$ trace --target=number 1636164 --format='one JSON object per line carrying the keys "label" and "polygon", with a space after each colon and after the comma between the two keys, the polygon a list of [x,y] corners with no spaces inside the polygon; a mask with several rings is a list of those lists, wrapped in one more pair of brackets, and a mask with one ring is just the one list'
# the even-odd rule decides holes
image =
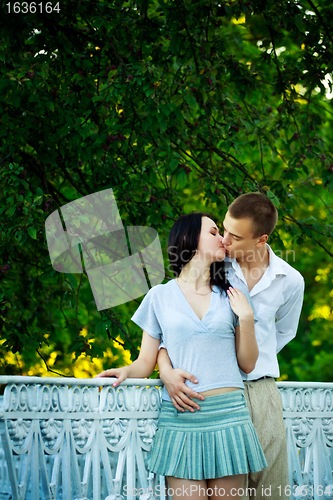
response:
{"label": "number 1636164", "polygon": [[20,14],[24,14],[45,13],[50,14],[54,12],[59,13],[60,11],[60,1],[54,4],[51,2],[9,2],[5,4],[7,8],[7,13]]}
{"label": "number 1636164", "polygon": [[312,485],[295,485],[291,486],[287,485],[284,489],[282,486],[278,486],[277,488],[279,492],[279,496],[285,495],[289,496],[293,494],[297,497],[307,497],[309,494],[311,498],[315,494],[318,496],[325,496],[325,498],[333,496],[333,485],[327,485],[326,487],[321,485],[314,486]]}

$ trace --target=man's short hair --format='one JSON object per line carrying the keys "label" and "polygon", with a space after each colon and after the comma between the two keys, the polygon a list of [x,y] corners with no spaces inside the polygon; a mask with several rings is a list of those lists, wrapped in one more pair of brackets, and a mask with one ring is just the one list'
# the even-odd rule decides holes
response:
{"label": "man's short hair", "polygon": [[250,219],[252,224],[253,238],[257,238],[265,234],[270,235],[273,231],[276,225],[278,217],[278,213],[277,210],[270,199],[264,194],[257,192],[250,192],[237,197],[229,206],[228,211],[231,217],[235,219]]}

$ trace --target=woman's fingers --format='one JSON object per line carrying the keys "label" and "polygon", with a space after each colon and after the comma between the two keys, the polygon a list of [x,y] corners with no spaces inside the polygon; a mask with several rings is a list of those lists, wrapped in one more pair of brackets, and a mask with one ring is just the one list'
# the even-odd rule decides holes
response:
{"label": "woman's fingers", "polygon": [[115,386],[114,387],[118,386],[122,382],[125,380],[126,380],[127,376],[124,371],[120,371],[117,373],[115,373],[116,378],[117,376],[117,381],[111,385]]}
{"label": "woman's fingers", "polygon": [[114,376],[110,373],[114,370],[106,370],[98,374],[93,378],[96,378],[109,377]]}
{"label": "woman's fingers", "polygon": [[227,291],[228,296],[230,301],[241,301],[245,299],[247,301],[246,297],[243,295],[241,291],[235,288],[230,287]]}
{"label": "woman's fingers", "polygon": [[127,378],[125,371],[120,369],[110,369],[102,372],[95,376],[94,378],[117,378],[117,380],[112,384],[113,388],[117,386]]}

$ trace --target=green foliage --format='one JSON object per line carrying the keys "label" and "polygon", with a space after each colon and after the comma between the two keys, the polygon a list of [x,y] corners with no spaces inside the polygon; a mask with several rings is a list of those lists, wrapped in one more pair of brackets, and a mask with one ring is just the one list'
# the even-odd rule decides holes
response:
{"label": "green foliage", "polygon": [[[21,352],[27,366],[51,349],[61,352],[56,365],[67,367],[71,352],[101,356],[111,341],[119,337],[135,358],[141,334],[129,319],[140,301],[135,301],[101,313],[97,312],[86,276],[60,274],[52,269],[44,236],[44,219],[54,210],[75,199],[112,186],[124,225],[148,225],[157,229],[165,249],[167,234],[174,220],[183,212],[205,208],[221,223],[228,204],[240,193],[258,190],[267,194],[279,210],[280,221],[272,241],[275,250],[295,250],[294,264],[306,278],[306,298],[298,337],[281,353],[281,374],[286,378],[331,379],[330,358],[331,344],[332,250],[333,223],[331,194],[333,189],[332,112],[327,94],[333,62],[333,12],[330,2],[271,0],[233,1],[139,0],[135,2],[94,0],[73,2],[62,0],[59,13],[7,14],[1,26],[0,67],[0,182],[1,334],[3,351]],[[315,281],[324,268],[326,278]],[[85,325],[89,334],[85,337],[80,333]]]}

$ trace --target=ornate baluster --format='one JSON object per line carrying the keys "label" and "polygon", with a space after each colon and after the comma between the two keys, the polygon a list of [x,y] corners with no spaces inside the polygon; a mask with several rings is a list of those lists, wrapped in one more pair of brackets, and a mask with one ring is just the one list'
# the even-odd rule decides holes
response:
{"label": "ornate baluster", "polygon": [[[99,394],[95,380],[41,379],[31,377],[0,377],[0,383],[8,383],[4,395],[0,400],[0,431],[2,447],[0,451],[0,472],[1,490],[9,493],[10,482],[13,499],[19,500],[44,498],[48,500],[128,500],[136,498],[143,500],[165,500],[164,478],[156,478],[146,470],[145,457],[155,435],[160,401],[159,389],[153,386],[160,381],[129,381],[129,385],[114,389],[108,380]],[[332,460],[333,444],[333,384],[305,383],[286,383],[278,383],[283,401],[285,422],[287,431],[290,474],[291,498],[324,500],[333,496]]]}

